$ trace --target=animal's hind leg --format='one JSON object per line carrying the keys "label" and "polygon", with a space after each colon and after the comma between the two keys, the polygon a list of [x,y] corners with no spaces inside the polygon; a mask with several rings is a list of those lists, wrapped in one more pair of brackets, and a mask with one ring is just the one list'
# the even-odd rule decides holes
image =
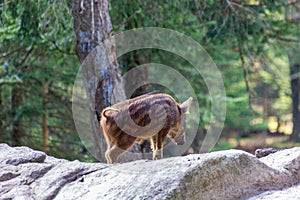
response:
{"label": "animal's hind leg", "polygon": [[116,163],[117,162],[119,157],[124,153],[125,153],[126,150],[124,150],[120,148],[116,145],[114,145],[109,149],[107,149],[106,153],[105,151],[105,156],[107,160],[108,164]]}
{"label": "animal's hind leg", "polygon": [[112,164],[112,161],[109,154],[110,150],[111,149],[107,149],[105,153],[105,157],[106,159],[108,164]]}

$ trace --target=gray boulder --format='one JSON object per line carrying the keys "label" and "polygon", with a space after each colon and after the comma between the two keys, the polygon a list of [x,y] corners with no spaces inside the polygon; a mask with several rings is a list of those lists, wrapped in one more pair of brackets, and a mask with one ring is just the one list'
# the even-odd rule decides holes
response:
{"label": "gray boulder", "polygon": [[300,184],[291,187],[285,188],[281,190],[269,191],[267,191],[259,195],[253,197],[248,200],[299,200],[300,198]]}
{"label": "gray boulder", "polygon": [[299,196],[300,172],[300,147],[279,151],[259,159],[252,155],[240,150],[232,150],[222,151],[205,154],[197,154],[180,157],[169,158],[155,161],[142,160],[121,164],[110,165],[101,163],[84,163],[77,161],[69,161],[50,157],[41,152],[32,150],[26,147],[10,147],[5,144],[0,144],[0,199],[102,199],[198,199],[252,199],[271,199],[276,195],[283,199],[287,199],[294,193]]}

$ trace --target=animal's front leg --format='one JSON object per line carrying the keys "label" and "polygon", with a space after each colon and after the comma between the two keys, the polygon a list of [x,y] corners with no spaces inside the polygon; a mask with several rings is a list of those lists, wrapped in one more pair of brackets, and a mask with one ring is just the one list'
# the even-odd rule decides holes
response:
{"label": "animal's front leg", "polygon": [[153,153],[153,160],[157,160],[163,158],[163,139],[161,134],[156,134],[158,135],[153,136],[151,140]]}
{"label": "animal's front leg", "polygon": [[153,160],[156,160],[164,158],[163,157],[163,151],[161,150],[155,150],[153,153]]}
{"label": "animal's front leg", "polygon": [[158,135],[155,135],[151,137],[151,147],[153,154],[152,158],[154,159],[152,160],[156,160],[157,158],[157,143]]}

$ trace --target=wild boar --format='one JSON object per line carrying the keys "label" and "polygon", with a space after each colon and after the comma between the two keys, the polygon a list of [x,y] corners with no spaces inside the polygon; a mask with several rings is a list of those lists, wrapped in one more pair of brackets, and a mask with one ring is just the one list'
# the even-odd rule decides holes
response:
{"label": "wild boar", "polygon": [[109,164],[117,162],[119,157],[136,142],[140,143],[141,142],[150,139],[151,143],[151,148],[153,152],[153,160],[163,158],[163,144],[166,137],[170,138],[174,142],[179,145],[185,144],[185,139],[186,119],[185,115],[189,113],[189,109],[192,101],[192,96],[182,104],[177,103],[170,95],[160,92],[153,92],[151,93],[145,94],[132,99],[129,99],[106,108],[101,113],[101,118],[100,122],[107,145],[107,149],[105,153],[106,159]]}

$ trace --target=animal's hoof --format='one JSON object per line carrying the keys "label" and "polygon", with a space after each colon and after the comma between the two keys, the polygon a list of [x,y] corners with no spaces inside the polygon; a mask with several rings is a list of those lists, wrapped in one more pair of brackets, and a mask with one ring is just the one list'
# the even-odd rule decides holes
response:
{"label": "animal's hoof", "polygon": [[153,156],[153,160],[155,160],[162,159],[163,155],[162,157],[162,152],[161,151],[158,151],[154,152]]}

